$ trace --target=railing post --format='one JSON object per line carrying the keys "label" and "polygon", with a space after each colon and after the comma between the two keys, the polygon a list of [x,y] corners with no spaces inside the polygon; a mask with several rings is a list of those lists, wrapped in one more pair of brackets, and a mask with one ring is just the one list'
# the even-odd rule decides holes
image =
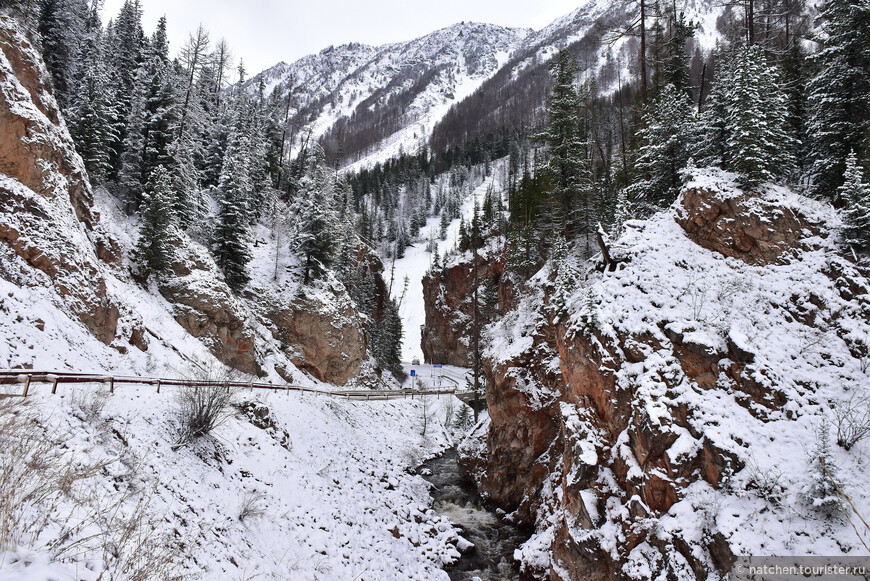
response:
{"label": "railing post", "polygon": [[110,377],[109,379],[110,389],[110,394],[114,394],[114,377]]}
{"label": "railing post", "polygon": [[161,383],[159,378],[157,381],[157,392],[158,394],[160,393]]}
{"label": "railing post", "polygon": [[29,373],[26,377],[25,382],[24,389],[22,397],[27,397],[32,376]]}
{"label": "railing post", "polygon": [[56,394],[57,386],[58,382],[58,378],[59,377],[55,376],[52,379],[52,387],[51,394],[54,395]]}

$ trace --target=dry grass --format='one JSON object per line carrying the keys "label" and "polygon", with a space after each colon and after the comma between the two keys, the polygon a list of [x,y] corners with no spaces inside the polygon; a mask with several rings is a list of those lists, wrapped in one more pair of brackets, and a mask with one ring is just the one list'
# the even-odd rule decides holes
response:
{"label": "dry grass", "polygon": [[[151,517],[151,495],[155,487],[139,479],[137,459],[127,457],[95,461],[78,454],[65,443],[70,437],[44,421],[32,402],[0,400],[0,552],[23,545],[47,552],[56,561],[102,560],[100,579],[122,579],[134,581],[177,579],[178,564],[185,559],[184,544],[161,530],[163,526]],[[132,467],[111,486],[106,486],[109,466],[116,462]],[[74,415],[81,409],[73,404]],[[96,409],[88,404],[85,409]]]}

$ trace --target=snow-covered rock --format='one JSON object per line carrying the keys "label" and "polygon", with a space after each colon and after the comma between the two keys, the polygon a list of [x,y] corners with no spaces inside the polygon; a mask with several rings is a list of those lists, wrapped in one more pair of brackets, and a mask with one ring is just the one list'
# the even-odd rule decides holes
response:
{"label": "snow-covered rock", "polygon": [[[837,482],[863,515],[869,511],[866,441],[849,450],[835,445],[835,410],[870,384],[866,362],[870,335],[870,279],[867,271],[837,249],[838,218],[831,207],[770,185],[750,196],[737,188],[731,175],[717,170],[699,170],[672,209],[643,222],[631,222],[613,251],[620,261],[616,271],[590,270],[586,283],[568,302],[569,320],[555,321],[546,306],[551,290],[546,267],[521,291],[514,310],[489,329],[488,368],[492,387],[488,391],[489,425],[485,465],[473,471],[484,494],[537,531],[518,554],[528,572],[562,579],[627,577],[650,580],[665,572],[679,579],[724,577],[738,555],[868,555],[845,516],[831,518],[815,508],[811,490],[822,474],[815,454],[824,437],[831,439],[830,466],[837,466]],[[750,209],[728,218],[731,204]],[[737,231],[753,242],[733,244]],[[696,244],[694,228],[705,229]]]}

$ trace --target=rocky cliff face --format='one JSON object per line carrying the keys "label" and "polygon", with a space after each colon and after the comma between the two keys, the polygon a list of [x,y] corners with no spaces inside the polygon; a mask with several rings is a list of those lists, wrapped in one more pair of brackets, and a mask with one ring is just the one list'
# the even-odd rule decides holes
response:
{"label": "rocky cliff face", "polygon": [[[0,267],[4,276],[19,285],[43,285],[53,287],[65,308],[106,345],[115,341],[120,311],[117,300],[109,294],[99,259],[93,249],[97,245],[111,245],[91,210],[92,196],[83,165],[61,120],[58,107],[51,93],[48,73],[30,42],[8,17],[0,17],[0,163]],[[89,248],[91,252],[79,252],[82,247]]]}
{"label": "rocky cliff face", "polygon": [[[445,364],[466,367],[470,366],[471,359],[469,338],[473,314],[472,295],[475,281],[473,267],[473,259],[467,258],[441,270],[428,273],[423,279],[423,289],[425,313],[425,328],[421,338],[421,345],[426,363]],[[481,285],[488,281],[495,286],[507,288],[500,283],[504,272],[504,262],[482,256],[478,260],[478,280]],[[499,311],[506,305],[509,298],[500,297]]]}
{"label": "rocky cliff face", "polygon": [[[548,307],[551,277],[545,268],[523,289],[516,309],[490,328],[492,343],[487,352],[489,425],[479,445],[466,445],[465,466],[485,496],[537,532],[521,551],[522,568],[532,577],[553,579],[651,579],[663,574],[676,579],[722,579],[740,554],[851,554],[862,549],[846,523],[828,521],[812,507],[813,447],[822,419],[868,381],[866,336],[870,328],[870,284],[865,270],[838,254],[834,240],[838,221],[831,210],[775,187],[754,198],[742,193],[726,173],[700,171],[671,212],[629,226],[616,251],[625,261],[617,272],[594,273],[570,302],[571,317],[557,321]],[[857,506],[870,506],[859,457],[835,446],[831,459],[841,470],[838,477],[860,499]],[[827,534],[846,540],[842,545],[818,540]]]}
{"label": "rocky cliff face", "polygon": [[[179,233],[172,273],[151,287],[165,302],[150,293],[132,272],[129,254],[139,230],[135,220],[119,210],[117,201],[104,191],[96,198],[52,94],[50,77],[37,50],[10,17],[0,16],[0,278],[17,288],[39,296],[47,292],[52,308],[80,323],[93,336],[120,356],[128,356],[131,348],[146,354],[155,342],[176,355],[193,356],[178,347],[193,336],[217,361],[250,375],[295,381],[294,369],[299,368],[324,381],[343,385],[362,372],[368,360],[365,323],[343,287],[333,282],[301,290],[294,284],[277,283],[268,277],[257,277],[243,296],[233,295],[205,247]],[[42,358],[24,353],[21,357],[9,357],[6,365],[31,365]],[[377,284],[383,289],[379,260],[371,266]],[[54,368],[63,362],[49,355],[44,362]],[[44,316],[34,316],[34,323],[45,329]],[[193,369],[208,363],[201,359],[190,364]],[[155,356],[152,351],[145,356],[152,367]]]}

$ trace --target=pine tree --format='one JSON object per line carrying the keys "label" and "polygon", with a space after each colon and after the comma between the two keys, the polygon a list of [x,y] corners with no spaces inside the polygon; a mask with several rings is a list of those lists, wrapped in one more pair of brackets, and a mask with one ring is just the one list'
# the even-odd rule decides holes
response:
{"label": "pine tree", "polygon": [[97,62],[87,72],[76,99],[77,103],[70,117],[70,130],[78,151],[84,162],[92,183],[98,184],[104,182],[111,170],[111,155],[112,147],[118,139],[115,108],[107,76],[101,62]]}
{"label": "pine tree", "polygon": [[300,182],[294,205],[294,213],[297,219],[297,231],[293,246],[294,251],[303,259],[304,281],[306,285],[311,279],[323,276],[332,263],[337,249],[337,242],[340,237],[340,227],[335,209],[335,189],[334,174],[325,165],[323,151],[319,146],[314,146],[306,172]]}
{"label": "pine tree", "polygon": [[858,249],[870,249],[870,186],[864,183],[861,169],[857,162],[857,155],[851,151],[846,160],[846,168],[843,183],[838,190],[838,194],[843,204],[842,214],[844,223],[843,242]]}
{"label": "pine tree", "polygon": [[[145,43],[141,22],[142,11],[138,0],[126,0],[111,27],[107,27],[105,38],[107,62],[113,91],[117,125],[115,131],[119,137],[113,148],[111,157],[112,171],[109,177],[116,178],[122,166],[122,155],[128,150],[128,127],[131,123],[136,124],[141,123],[141,110],[135,115],[133,111],[137,95],[136,86]],[[144,108],[143,104],[139,101],[140,108]]]}
{"label": "pine tree", "polygon": [[188,230],[195,226],[202,224],[202,219],[208,214],[208,202],[202,194],[200,186],[200,177],[193,156],[193,148],[186,137],[175,141],[171,147],[171,155],[174,160],[171,171],[173,190],[175,196],[174,205],[179,225],[183,229]]}
{"label": "pine tree", "polygon": [[672,24],[673,29],[665,47],[666,59],[663,68],[663,78],[665,86],[669,84],[688,99],[692,98],[692,88],[689,76],[689,58],[686,52],[686,44],[689,39],[694,36],[695,27],[693,23],[687,22],[684,13],[680,13],[679,16],[675,15]]}
{"label": "pine tree", "polygon": [[718,79],[707,100],[707,109],[702,117],[703,138],[699,153],[700,160],[706,165],[717,165],[740,174],[741,184],[752,187],[766,181],[776,181],[790,173],[794,163],[792,155],[794,144],[786,130],[787,104],[776,70],[765,64],[763,50],[758,46],[742,46],[735,49],[725,57]]}
{"label": "pine tree", "polygon": [[162,166],[158,166],[153,173],[145,191],[141,212],[142,220],[139,237],[134,252],[134,258],[141,272],[147,277],[153,274],[162,275],[170,271],[174,254],[173,243],[175,217],[169,172]]}
{"label": "pine tree", "polygon": [[587,160],[585,128],[579,116],[581,98],[573,85],[577,69],[576,64],[570,54],[563,49],[549,67],[553,78],[553,88],[548,107],[549,122],[545,132],[538,137],[547,144],[550,158],[549,169],[553,193],[547,208],[549,214],[546,226],[549,231],[572,235],[579,233],[588,234],[592,218],[589,214],[592,193],[591,180],[591,169]]}
{"label": "pine tree", "polygon": [[562,320],[568,316],[568,305],[570,296],[574,293],[578,285],[578,275],[568,259],[568,249],[564,238],[558,237],[554,243],[551,252],[552,271],[556,273],[553,290],[550,296],[549,307],[552,314],[557,321]]}
{"label": "pine tree", "polygon": [[629,195],[636,198],[646,207],[651,210],[667,206],[675,200],[683,184],[682,171],[689,161],[696,139],[696,125],[691,105],[684,91],[668,83],[652,102],[644,117],[643,128],[639,135],[643,143],[637,165],[638,171],[644,178],[633,186]]}
{"label": "pine tree", "polygon": [[242,136],[236,134],[232,139],[225,156],[219,187],[220,192],[219,209],[213,244],[215,260],[224,273],[228,286],[238,293],[251,279],[246,266],[252,257],[249,241],[250,236],[247,215],[248,196],[250,191],[247,154]]}
{"label": "pine tree", "polygon": [[790,141],[784,129],[785,111],[785,101],[775,70],[766,66],[762,49],[757,46],[739,48],[734,56],[735,61],[731,68],[731,85],[727,103],[728,116],[726,120],[728,131],[726,145],[730,152],[730,168],[740,174],[742,185],[751,187],[767,181],[775,181],[791,170]]}
{"label": "pine tree", "polygon": [[854,151],[860,164],[870,167],[870,4],[865,0],[828,0],[821,6],[820,21],[825,35],[818,39],[823,47],[812,58],[818,72],[809,84],[811,115],[808,133],[812,136],[810,156],[812,161],[811,176],[813,192],[818,196],[832,200],[843,181],[846,159],[850,152]]}
{"label": "pine tree", "polygon": [[89,7],[86,0],[42,0],[38,28],[42,42],[44,60],[48,69],[51,73],[54,84],[55,94],[62,109],[66,109],[72,105],[79,80],[75,76],[79,68],[80,49],[84,43],[88,28]]}

